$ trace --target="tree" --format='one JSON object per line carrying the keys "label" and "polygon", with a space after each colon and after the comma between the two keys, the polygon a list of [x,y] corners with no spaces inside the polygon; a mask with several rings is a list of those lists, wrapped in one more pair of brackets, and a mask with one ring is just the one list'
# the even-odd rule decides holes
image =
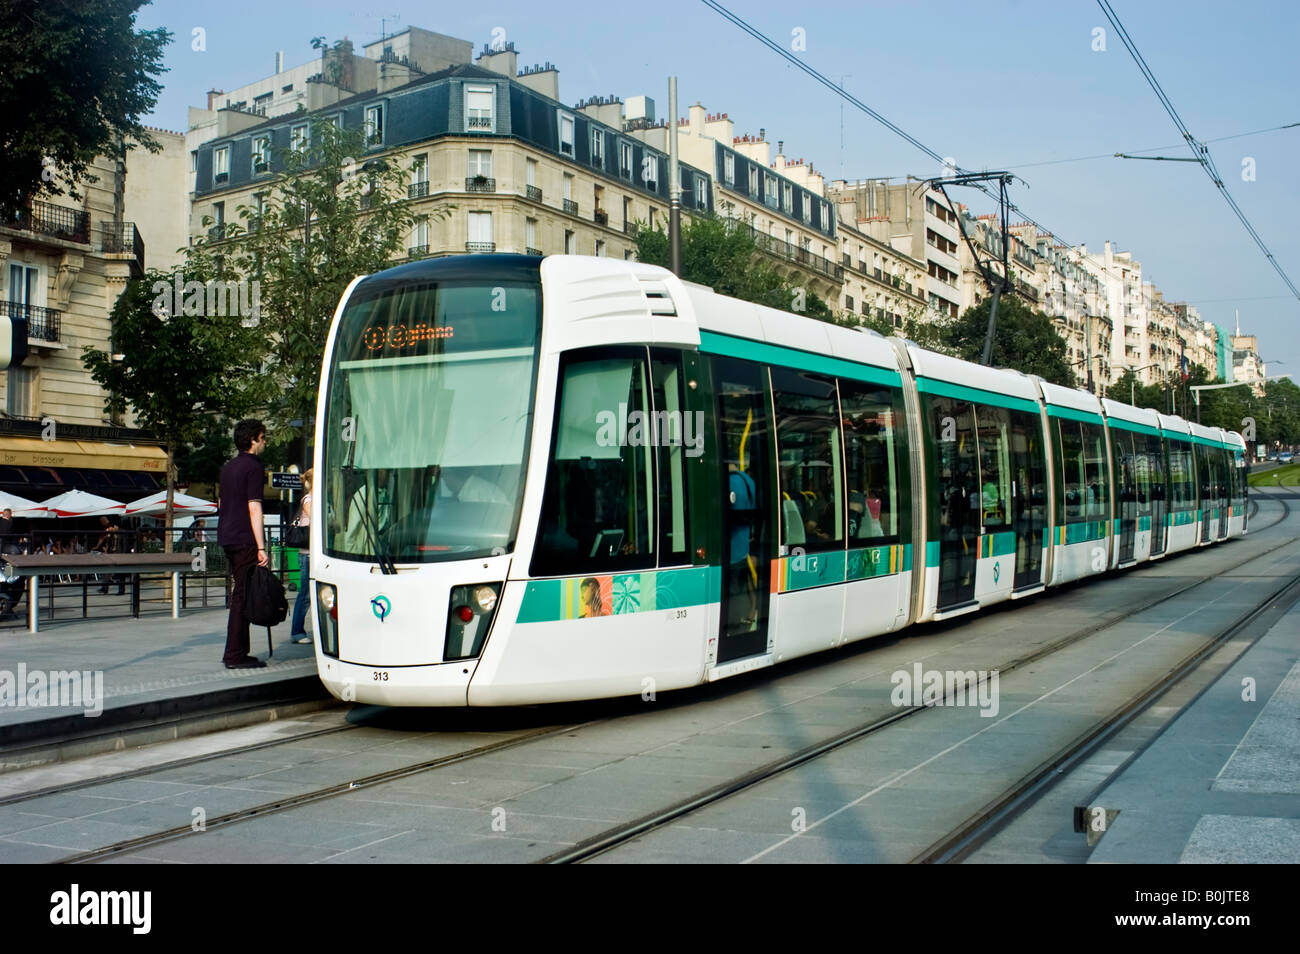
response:
{"label": "tree", "polygon": [[63,195],[65,182],[74,198],[79,198],[75,182],[85,180],[90,163],[101,154],[119,155],[133,143],[157,152],[161,147],[140,121],[152,111],[162,87],[155,77],[164,72],[163,52],[172,35],[167,30],[134,31],[135,12],[146,0],[6,0],[0,22],[0,112],[5,118],[0,130],[0,217],[9,222],[38,191]]}
{"label": "tree", "polygon": [[[83,349],[83,362],[94,380],[108,392],[104,410],[115,415],[133,407],[140,424],[157,435],[167,449],[167,500],[164,523],[170,527],[173,521],[177,450],[203,436],[213,414],[241,416],[259,396],[256,391],[241,386],[241,382],[257,381],[256,357],[259,344],[257,330],[246,326],[238,313],[214,314],[206,306],[206,284],[200,284],[191,272],[191,292],[178,302],[173,293],[177,275],[150,270],[143,278],[130,281],[111,312],[111,354],[88,346]],[[170,553],[172,540],[167,536],[164,549]]]}
{"label": "tree", "polygon": [[363,160],[367,150],[361,131],[338,129],[331,120],[317,118],[311,122],[308,145],[276,151],[274,158],[284,169],[268,182],[259,207],[243,205],[211,240],[198,240],[189,250],[190,267],[209,274],[225,269],[250,283],[258,292],[260,325],[268,358],[263,374],[270,396],[267,407],[268,433],[275,444],[283,443],[295,436],[287,422],[300,419],[308,432],[315,411],[324,346],[336,306],[348,284],[356,277],[392,267],[395,254],[404,250],[411,228],[421,218],[444,219],[453,207],[444,206],[425,216],[415,213],[406,201],[408,170],[384,159]]}
{"label": "tree", "polygon": [[[683,279],[712,287],[717,293],[826,321],[835,320],[831,310],[822,299],[805,288],[791,284],[760,256],[759,247],[751,230],[744,224],[738,226],[717,216],[702,215],[689,219],[683,218],[681,229],[681,262]],[[651,229],[639,222],[635,238],[638,260],[667,268],[670,263],[668,235],[660,228]]]}
{"label": "tree", "polygon": [[[1047,315],[1031,309],[1012,295],[1000,297],[991,361],[993,366],[1011,368],[1029,374],[1035,374],[1050,382],[1069,387],[1075,387],[1075,376],[1068,360],[1066,345]],[[965,360],[980,362],[986,337],[991,299],[987,299],[966,311],[949,327],[948,340],[955,354]]]}

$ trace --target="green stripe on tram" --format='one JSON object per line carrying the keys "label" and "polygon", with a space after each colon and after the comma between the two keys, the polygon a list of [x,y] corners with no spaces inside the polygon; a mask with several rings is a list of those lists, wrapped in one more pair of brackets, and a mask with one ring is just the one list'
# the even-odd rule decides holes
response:
{"label": "green stripe on tram", "polygon": [[1143,424],[1124,420],[1112,417],[1107,417],[1108,422],[1111,427],[1146,435],[1160,437],[1165,436],[1163,432],[1158,428]]}
{"label": "green stripe on tram", "polygon": [[901,377],[897,371],[872,366],[848,360],[709,331],[700,330],[700,351],[784,367],[789,367],[881,385],[901,387]]}
{"label": "green stripe on tram", "polygon": [[1103,419],[1099,414],[1058,405],[1048,404],[1047,409],[1049,416],[1092,424],[1099,425],[1103,424]]}
{"label": "green stripe on tram", "polygon": [[[596,616],[623,615],[687,607],[716,602],[721,591],[721,569],[714,566],[656,570],[528,581],[516,622],[523,623],[546,622]],[[584,596],[584,583],[588,593]]]}
{"label": "green stripe on tram", "polygon": [[1039,413],[1039,406],[1036,401],[1003,394],[983,389],[932,378],[918,376],[916,380],[919,392],[942,397],[947,397],[982,404],[1002,407],[1034,414]]}

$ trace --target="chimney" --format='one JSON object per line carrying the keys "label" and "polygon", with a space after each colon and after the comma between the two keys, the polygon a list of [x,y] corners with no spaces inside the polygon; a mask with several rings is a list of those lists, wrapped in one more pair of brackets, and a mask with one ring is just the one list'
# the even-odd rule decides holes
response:
{"label": "chimney", "polygon": [[275,58],[275,73],[279,74],[283,72],[284,51],[277,51]]}
{"label": "chimney", "polygon": [[690,134],[697,137],[703,137],[706,113],[705,107],[698,103],[689,107],[690,123]]}
{"label": "chimney", "polygon": [[212,110],[216,107],[214,106],[216,97],[223,96],[225,91],[213,88],[210,88],[207,92],[207,109]]}

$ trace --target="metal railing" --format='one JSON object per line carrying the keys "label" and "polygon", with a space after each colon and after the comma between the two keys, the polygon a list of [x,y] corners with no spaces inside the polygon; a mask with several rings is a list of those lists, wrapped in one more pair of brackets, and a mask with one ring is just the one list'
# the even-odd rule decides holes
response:
{"label": "metal railing", "polygon": [[570,199],[563,199],[563,211],[568,214],[578,216],[579,208],[577,202]]}
{"label": "metal railing", "polygon": [[471,115],[467,117],[466,124],[467,128],[472,129],[486,129],[490,130],[492,126],[492,120],[490,116],[479,116]]}
{"label": "metal railing", "polygon": [[534,185],[526,185],[526,196],[529,200],[541,203],[543,200],[543,191]]}
{"label": "metal railing", "polygon": [[426,244],[409,247],[407,256],[411,259],[419,259],[425,257],[429,254],[430,246]]}
{"label": "metal railing", "polygon": [[61,312],[57,310],[9,301],[0,300],[0,314],[12,318],[25,318],[27,322],[27,339],[55,343],[60,341],[61,331]]}
{"label": "metal railing", "polygon": [[495,252],[495,242],[480,242],[468,241],[465,245],[466,252],[472,253]]}
{"label": "metal railing", "polygon": [[209,242],[218,242],[224,240],[225,236],[225,224],[218,224],[210,227],[207,234]]}
{"label": "metal railing", "polygon": [[637,231],[637,223],[634,221],[625,219],[623,226],[624,233],[628,235],[635,235]]}
{"label": "metal railing", "polygon": [[604,226],[608,226],[608,221],[609,219],[607,210],[597,209],[593,211],[593,219],[595,223]]}
{"label": "metal railing", "polygon": [[19,211],[11,222],[10,227],[47,235],[78,243],[89,244],[89,215],[86,211],[66,208],[41,201],[32,201],[28,207]]}
{"label": "metal railing", "polygon": [[526,247],[526,254],[531,255],[538,256],[542,256],[544,253],[539,249],[531,247]]}
{"label": "metal railing", "polygon": [[484,176],[474,176],[465,178],[465,191],[475,193],[494,193],[496,190],[496,183],[495,179]]}
{"label": "metal railing", "polygon": [[749,225],[756,247],[762,250],[828,276],[837,281],[843,281],[844,267],[816,254],[810,250],[768,235]]}
{"label": "metal railing", "polygon": [[131,222],[124,222],[119,225],[108,223],[101,223],[101,250],[110,254],[132,254],[140,268],[144,270],[145,258],[145,244],[135,224]]}
{"label": "metal railing", "polygon": [[429,185],[428,181],[421,181],[412,183],[408,185],[408,199],[414,199],[427,197],[429,193]]}

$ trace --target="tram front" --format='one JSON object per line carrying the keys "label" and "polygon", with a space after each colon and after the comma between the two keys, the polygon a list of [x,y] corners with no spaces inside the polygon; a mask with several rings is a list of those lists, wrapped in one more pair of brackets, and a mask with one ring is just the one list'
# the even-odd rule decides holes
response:
{"label": "tram front", "polygon": [[346,296],[327,345],[317,416],[311,564],[318,671],[328,690],[342,700],[383,704],[465,705],[468,684],[494,620],[518,532],[536,384],[541,313],[539,257],[474,255],[407,264],[358,281]]}

